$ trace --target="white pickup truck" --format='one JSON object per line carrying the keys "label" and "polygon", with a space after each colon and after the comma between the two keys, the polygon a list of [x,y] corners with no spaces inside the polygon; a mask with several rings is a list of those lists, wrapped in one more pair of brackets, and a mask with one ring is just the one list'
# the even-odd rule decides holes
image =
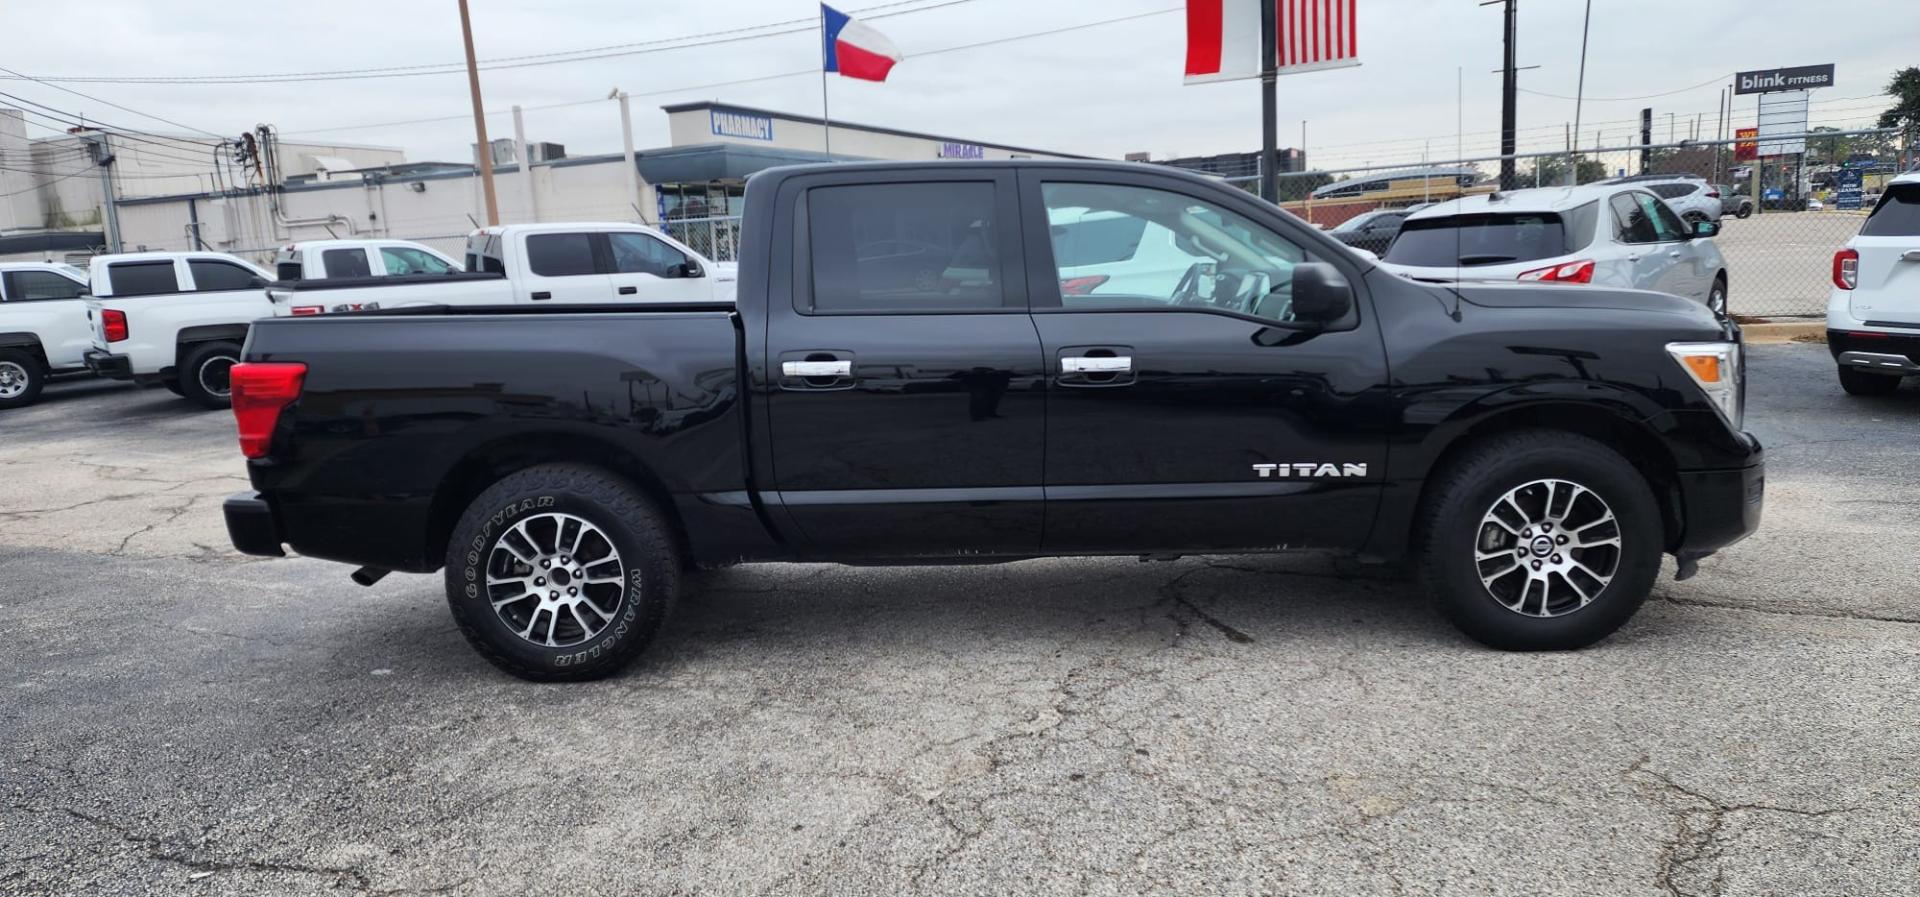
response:
{"label": "white pickup truck", "polygon": [[652,228],[627,223],[557,223],[549,224],[496,226],[475,231],[468,238],[464,273],[287,281],[275,282],[268,291],[276,316],[300,316],[333,312],[430,305],[501,305],[532,302],[575,303],[620,303],[734,299],[737,265],[712,262],[683,244]]}
{"label": "white pickup truck", "polygon": [[93,347],[85,352],[86,367],[103,377],[161,383],[183,397],[212,409],[230,405],[229,369],[238,359],[252,321],[273,315],[264,290],[272,278],[264,270],[232,256],[208,252],[149,252],[98,256],[91,261],[90,279],[93,298],[86,300]]}
{"label": "white pickup truck", "polygon": [[31,263],[0,263],[0,408],[20,407],[35,402],[51,373],[84,368],[84,352],[92,344],[83,296],[87,293],[87,273],[67,264]]}
{"label": "white pickup truck", "polygon": [[431,247],[410,241],[381,239],[303,241],[288,244],[276,253],[275,272],[280,281],[320,280],[359,277],[393,277],[417,275],[444,275],[463,271],[459,263]]}

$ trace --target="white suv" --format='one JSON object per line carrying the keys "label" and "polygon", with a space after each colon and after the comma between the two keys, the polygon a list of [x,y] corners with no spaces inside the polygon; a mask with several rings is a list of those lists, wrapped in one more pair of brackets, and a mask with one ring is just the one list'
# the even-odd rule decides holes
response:
{"label": "white suv", "polygon": [[1641,175],[1607,180],[1600,183],[1616,185],[1629,185],[1651,191],[1665,201],[1690,225],[1703,221],[1720,221],[1725,213],[1722,193],[1719,187],[1700,178],[1683,175]]}
{"label": "white suv", "polygon": [[1828,345],[1837,362],[1840,383],[1847,393],[1866,396],[1887,395],[1897,390],[1903,376],[1920,374],[1920,171],[1892,179],[1857,236],[1834,255],[1832,269],[1833,286],[1827,314]]}
{"label": "white suv", "polygon": [[1396,274],[1424,281],[1499,280],[1593,284],[1656,291],[1694,299],[1722,316],[1727,311],[1728,275],[1726,262],[1711,237],[1718,233],[1718,222],[1706,221],[1688,225],[1661,199],[1636,184],[1594,184],[1576,187],[1547,187],[1470,196],[1438,203],[1408,216],[1381,265]]}

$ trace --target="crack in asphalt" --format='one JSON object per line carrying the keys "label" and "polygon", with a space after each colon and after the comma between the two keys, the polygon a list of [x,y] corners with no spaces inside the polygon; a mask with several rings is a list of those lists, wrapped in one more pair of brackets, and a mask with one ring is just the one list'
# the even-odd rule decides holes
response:
{"label": "crack in asphalt", "polygon": [[1657,857],[1656,883],[1671,897],[1720,897],[1724,892],[1726,870],[1716,863],[1704,890],[1695,890],[1690,883],[1694,866],[1717,861],[1723,856],[1725,847],[1720,838],[1728,817],[1737,813],[1777,813],[1810,818],[1818,818],[1859,811],[1862,807],[1810,809],[1758,803],[1727,803],[1698,790],[1681,785],[1665,774],[1650,768],[1650,754],[1643,753],[1619,775],[1625,781],[1649,784],[1660,794],[1677,796],[1698,806],[1671,810],[1674,828],[1672,836],[1663,844]]}
{"label": "crack in asphalt", "polygon": [[1745,611],[1761,614],[1812,618],[1905,624],[1920,624],[1920,619],[1842,610],[1821,611],[1751,606],[1730,601],[1718,601],[1676,596],[1656,589],[1649,594],[1651,598],[1682,606]]}

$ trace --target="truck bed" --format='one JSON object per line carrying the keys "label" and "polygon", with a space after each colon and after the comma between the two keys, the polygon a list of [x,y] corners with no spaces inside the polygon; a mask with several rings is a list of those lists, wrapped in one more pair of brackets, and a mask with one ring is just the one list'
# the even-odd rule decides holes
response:
{"label": "truck bed", "polygon": [[710,302],[610,311],[603,306],[410,307],[348,314],[262,320],[253,327],[245,361],[304,362],[308,370],[301,397],[283,414],[274,440],[292,453],[252,464],[256,486],[276,497],[288,545],[309,557],[369,559],[396,570],[431,571],[444,561],[427,547],[444,534],[471,495],[455,499],[466,482],[484,483],[489,465],[546,445],[566,445],[594,460],[630,457],[668,479],[649,485],[690,514],[710,513],[713,495],[745,490],[744,422],[740,401],[740,332],[730,303]]}

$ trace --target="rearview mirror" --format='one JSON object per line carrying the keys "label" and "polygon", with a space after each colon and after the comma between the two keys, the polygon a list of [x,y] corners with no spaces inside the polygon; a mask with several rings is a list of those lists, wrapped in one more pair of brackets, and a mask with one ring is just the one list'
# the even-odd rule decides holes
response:
{"label": "rearview mirror", "polygon": [[1353,304],[1353,289],[1340,271],[1329,263],[1300,263],[1292,269],[1291,296],[1291,311],[1295,319],[1307,323],[1326,324],[1338,321],[1349,313]]}
{"label": "rearview mirror", "polygon": [[1717,222],[1711,221],[1701,221],[1695,223],[1693,226],[1692,236],[1698,238],[1705,238],[1712,237],[1718,234],[1720,230],[1720,226]]}

